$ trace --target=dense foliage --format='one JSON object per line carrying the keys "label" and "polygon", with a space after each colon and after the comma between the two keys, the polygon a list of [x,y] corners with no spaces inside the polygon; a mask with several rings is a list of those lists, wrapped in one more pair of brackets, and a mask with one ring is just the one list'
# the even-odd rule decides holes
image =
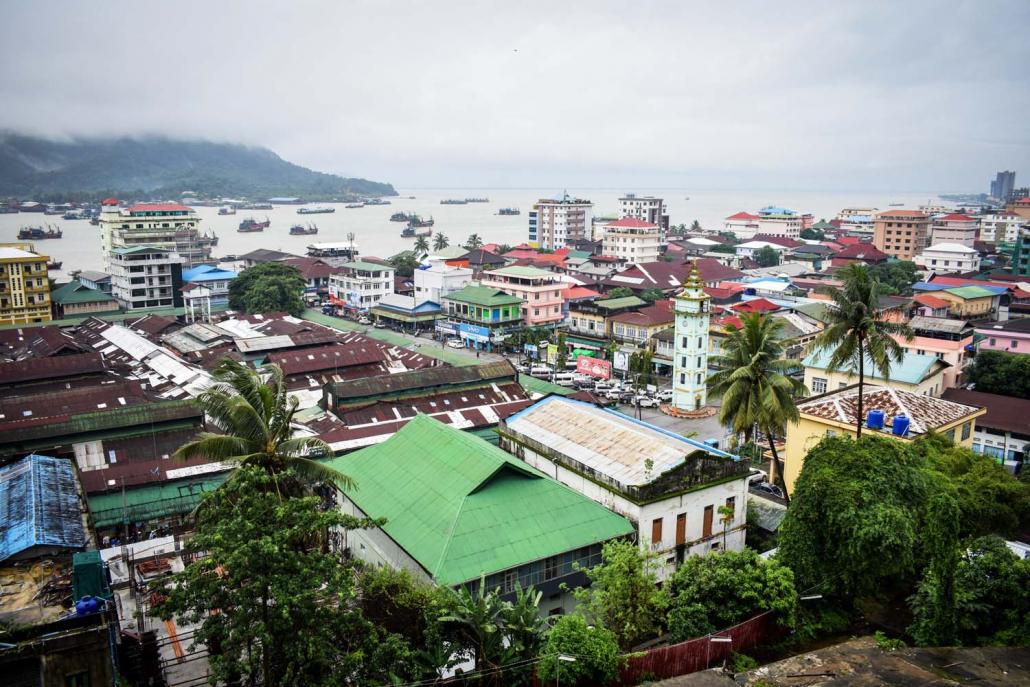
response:
{"label": "dense foliage", "polygon": [[97,200],[108,196],[168,198],[189,191],[213,197],[243,197],[259,198],[294,196],[314,200],[340,199],[351,196],[396,195],[394,188],[389,184],[316,172],[285,161],[268,149],[234,144],[169,139],[162,137],[63,140],[49,140],[14,134],[0,135],[0,196],[44,197],[49,195],[64,201],[71,198]]}
{"label": "dense foliage", "polygon": [[800,238],[806,240],[811,240],[822,241],[826,240],[826,236],[821,230],[810,228],[805,228],[800,233]]}
{"label": "dense foliage", "polygon": [[789,626],[794,624],[797,599],[793,571],[775,560],[765,561],[753,550],[747,549],[741,552],[725,552],[687,558],[674,574],[667,587],[669,602],[667,617],[668,628],[674,641],[681,641],[700,636],[734,625],[762,611],[774,611],[782,624]]}
{"label": "dense foliage", "polygon": [[997,351],[984,350],[977,353],[972,364],[967,366],[965,372],[967,380],[972,383],[977,391],[1015,397],[1023,399],[1030,399],[1030,354],[1014,354]]}
{"label": "dense foliage", "polygon": [[764,246],[753,253],[753,258],[760,267],[770,267],[779,265],[780,259],[780,255],[778,251],[770,246]]}
{"label": "dense foliage", "polygon": [[419,268],[420,262],[411,251],[405,251],[391,258],[390,263],[394,269],[397,276],[405,277],[409,277],[413,276],[415,270]]}
{"label": "dense foliage", "polygon": [[607,291],[606,298],[611,299],[629,297],[635,295],[633,290],[627,287],[618,287]]}
{"label": "dense foliage", "polygon": [[[614,634],[604,627],[588,625],[585,619],[578,615],[567,615],[561,617],[548,632],[541,655],[543,659],[538,666],[538,676],[545,685],[557,679],[562,685],[579,686],[605,685],[616,677],[620,659],[620,650]],[[575,657],[575,662],[569,662],[557,660],[559,655]]]}
{"label": "dense foliage", "polygon": [[230,282],[229,291],[229,305],[232,309],[251,314],[264,314],[278,312],[285,312],[298,317],[304,310],[305,306],[302,296],[307,284],[297,267],[277,262],[269,262],[256,265],[246,269]]}
{"label": "dense foliage", "polygon": [[366,524],[334,510],[322,511],[317,497],[281,498],[276,492],[273,476],[256,467],[243,467],[236,477],[208,496],[198,518],[197,534],[189,543],[190,550],[207,553],[171,578],[162,591],[163,600],[154,609],[163,618],[176,617],[180,623],[198,625],[192,642],[209,647],[212,684],[238,682],[268,685],[331,685],[351,681],[368,684],[420,676],[403,639],[365,620],[356,608],[352,569],[328,550],[326,536],[335,528],[357,528]]}
{"label": "dense foliage", "polygon": [[900,260],[891,260],[870,266],[870,272],[873,278],[880,282],[880,295],[912,295],[912,285],[919,280],[919,273],[917,265],[913,262]]}
{"label": "dense foliage", "polygon": [[651,288],[643,291],[640,295],[641,299],[649,303],[653,303],[664,298],[664,294],[661,289]]}

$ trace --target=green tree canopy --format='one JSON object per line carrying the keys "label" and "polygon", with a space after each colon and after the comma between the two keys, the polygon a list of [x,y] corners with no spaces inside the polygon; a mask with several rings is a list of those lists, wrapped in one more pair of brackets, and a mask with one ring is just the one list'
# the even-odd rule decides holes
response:
{"label": "green tree canopy", "polygon": [[[616,677],[620,659],[620,650],[614,634],[605,628],[598,626],[589,626],[583,617],[574,614],[560,617],[547,634],[538,669],[538,677],[545,685],[557,680],[563,685],[584,686],[606,685]],[[576,657],[574,662],[558,661],[559,655]]]}
{"label": "green tree canopy", "polygon": [[305,308],[302,296],[307,284],[298,269],[294,266],[278,262],[267,262],[246,269],[230,282],[229,291],[229,308],[251,314],[265,314],[277,312],[285,312],[298,317]]}
{"label": "green tree canopy", "polygon": [[754,259],[760,267],[770,267],[779,265],[780,261],[780,256],[778,251],[770,246],[764,246],[752,254]]}
{"label": "green tree canopy", "polygon": [[736,253],[734,246],[730,244],[719,244],[710,247],[708,251],[713,252],[731,254]]}
{"label": "green tree canopy", "polygon": [[766,561],[750,548],[740,552],[727,551],[700,556],[690,556],[681,565],[667,584],[668,604],[667,625],[674,641],[683,641],[729,627],[761,612],[774,611],[780,623],[790,626],[794,625],[797,599],[793,572],[775,559]]}
{"label": "green tree canopy", "polygon": [[634,294],[633,290],[627,287],[619,287],[612,289],[607,292],[607,298],[620,298],[627,297],[635,295]]}
{"label": "green tree canopy", "polygon": [[468,238],[464,246],[467,250],[471,251],[483,247],[483,239],[476,233],[472,233]]}
{"label": "green tree canopy", "polygon": [[884,295],[912,295],[912,285],[919,280],[919,272],[915,262],[899,260],[890,260],[871,266],[870,270],[871,276],[880,282],[880,293]]}
{"label": "green tree canopy", "polygon": [[236,477],[206,497],[198,519],[196,536],[189,543],[190,550],[207,553],[170,578],[160,592],[165,599],[154,608],[161,618],[177,618],[180,623],[198,626],[192,642],[209,648],[212,684],[325,685],[353,682],[366,684],[418,678],[420,674],[403,639],[363,620],[355,604],[352,569],[327,549],[326,533],[338,528],[352,529],[368,525],[333,509],[323,511],[316,496],[281,500],[275,492],[273,477],[255,466],[241,467]]}
{"label": "green tree canopy", "polygon": [[806,228],[800,232],[800,239],[810,240],[823,241],[827,238],[821,230],[810,228]]}
{"label": "green tree canopy", "polygon": [[420,235],[416,237],[413,247],[417,255],[421,256],[429,252],[430,247],[430,243],[425,235]]}
{"label": "green tree canopy", "polygon": [[664,294],[661,289],[651,288],[643,291],[640,295],[641,299],[649,303],[653,303],[664,298]]}
{"label": "green tree canopy", "polygon": [[577,611],[593,624],[604,626],[613,632],[620,648],[625,650],[659,635],[665,606],[665,596],[657,589],[656,562],[653,556],[642,552],[637,544],[631,541],[619,540],[606,543],[602,551],[602,563],[586,571],[591,583],[589,587],[577,589],[574,593],[580,605]]}
{"label": "green tree canopy", "polygon": [[409,277],[413,276],[415,270],[419,267],[420,263],[417,257],[412,253],[407,251],[397,255],[390,259],[390,263],[394,268],[397,276]]}
{"label": "green tree canopy", "polygon": [[971,365],[967,365],[965,373],[969,382],[975,385],[977,391],[1015,397],[1023,399],[1030,399],[1030,354],[1015,354],[998,351],[983,350],[978,352]]}

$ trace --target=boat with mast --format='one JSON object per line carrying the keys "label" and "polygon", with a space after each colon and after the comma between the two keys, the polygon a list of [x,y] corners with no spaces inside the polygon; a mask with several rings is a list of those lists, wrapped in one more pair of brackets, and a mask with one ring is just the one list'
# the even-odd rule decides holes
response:
{"label": "boat with mast", "polygon": [[243,220],[238,227],[238,232],[260,232],[269,227],[270,225],[270,220],[266,217],[265,222],[259,222],[251,217]]}
{"label": "boat with mast", "polygon": [[308,222],[307,226],[297,224],[290,227],[289,234],[292,235],[314,235],[318,233],[318,226]]}
{"label": "boat with mast", "polygon": [[46,227],[24,227],[18,232],[18,240],[36,240],[59,239],[64,236],[62,230],[51,225],[46,225]]}

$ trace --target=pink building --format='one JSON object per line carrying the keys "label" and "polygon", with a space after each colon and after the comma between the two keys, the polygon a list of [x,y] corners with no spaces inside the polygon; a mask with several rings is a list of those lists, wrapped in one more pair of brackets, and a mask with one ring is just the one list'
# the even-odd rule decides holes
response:
{"label": "pink building", "polygon": [[971,333],[968,337],[957,340],[940,339],[922,336],[915,336],[911,341],[907,341],[902,337],[895,338],[905,351],[923,355],[933,355],[951,366],[943,371],[941,390],[956,388],[961,384],[961,377],[969,356],[965,347],[972,344],[973,338]]}
{"label": "pink building", "polygon": [[524,322],[529,326],[547,326],[563,321],[563,292],[567,285],[559,280],[559,275],[539,268],[528,266],[510,266],[484,272],[482,279],[482,286],[494,288],[523,299],[522,312]]}
{"label": "pink building", "polygon": [[976,334],[985,337],[978,343],[978,351],[988,350],[1022,354],[1030,354],[1030,317],[1008,321],[985,324],[976,327]]}

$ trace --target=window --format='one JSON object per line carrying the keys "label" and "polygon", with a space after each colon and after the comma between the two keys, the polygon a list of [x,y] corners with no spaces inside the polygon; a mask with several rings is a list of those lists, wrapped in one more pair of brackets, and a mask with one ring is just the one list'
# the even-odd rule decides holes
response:
{"label": "window", "polygon": [[971,431],[971,422],[967,422],[963,424],[961,432],[961,439],[965,440],[969,438]]}
{"label": "window", "polygon": [[714,513],[714,505],[705,506],[704,513],[702,536],[706,538],[712,536],[712,528]]}
{"label": "window", "polygon": [[[735,518],[735,497],[728,497],[725,502],[725,507],[733,511]],[[732,521],[732,516],[731,519]]]}
{"label": "window", "polygon": [[509,570],[504,573],[502,585],[502,593],[510,593],[515,591],[518,576],[516,570]]}
{"label": "window", "polygon": [[89,687],[90,683],[89,676],[89,672],[82,672],[66,675],[65,680],[65,687]]}
{"label": "window", "polygon": [[545,558],[544,567],[544,579],[547,580],[553,579],[558,576],[559,558],[555,556]]}
{"label": "window", "polygon": [[676,524],[676,545],[684,545],[686,542],[686,513],[681,513],[677,515]]}
{"label": "window", "polygon": [[663,518],[657,518],[652,521],[652,528],[651,537],[652,549],[656,545],[660,545],[662,540],[662,534]]}
{"label": "window", "polygon": [[680,380],[679,380],[681,385],[685,385],[686,383],[686,377],[685,373],[681,373],[680,376]]}
{"label": "window", "polygon": [[812,382],[812,394],[821,394],[826,392],[827,388],[827,379],[823,378],[813,377]]}

